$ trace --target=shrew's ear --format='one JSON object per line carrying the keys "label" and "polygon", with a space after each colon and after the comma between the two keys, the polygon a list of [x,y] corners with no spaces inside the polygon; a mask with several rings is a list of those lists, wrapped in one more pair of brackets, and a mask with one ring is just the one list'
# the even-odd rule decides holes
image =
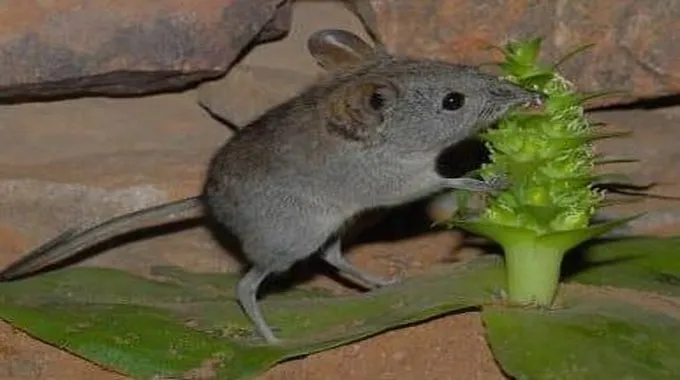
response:
{"label": "shrew's ear", "polygon": [[363,77],[349,82],[339,87],[331,93],[325,105],[329,130],[349,140],[368,142],[373,142],[380,138],[385,127],[384,122],[386,113],[400,97],[400,89],[395,83],[388,79],[375,77]]}
{"label": "shrew's ear", "polygon": [[381,53],[386,52],[386,48],[380,40],[378,36],[377,23],[375,10],[371,4],[370,0],[344,0],[345,5],[359,18],[364,27],[364,28],[374,42],[375,46],[374,50]]}
{"label": "shrew's ear", "polygon": [[308,39],[307,45],[308,49],[311,54],[321,66],[327,70],[334,70],[350,68],[361,64],[361,62],[366,60],[375,54],[374,49],[366,42],[357,35],[348,31],[339,29],[323,29],[312,34]]}

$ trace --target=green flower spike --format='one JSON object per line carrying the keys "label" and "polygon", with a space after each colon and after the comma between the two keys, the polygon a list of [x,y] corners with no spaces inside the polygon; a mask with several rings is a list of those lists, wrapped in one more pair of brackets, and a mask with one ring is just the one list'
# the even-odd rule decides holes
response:
{"label": "green flower spike", "polygon": [[[537,62],[542,39],[537,38],[522,42],[511,42],[501,49],[505,59],[500,65],[506,79],[528,89],[542,92],[547,96],[541,111],[521,109],[511,111],[499,123],[498,128],[488,131],[482,136],[490,153],[490,162],[482,166],[480,174],[485,180],[502,174],[510,180],[511,187],[503,192],[488,195],[486,209],[475,218],[463,218],[460,213],[448,224],[489,238],[499,243],[505,251],[507,280],[507,301],[512,304],[532,305],[548,307],[553,303],[558,287],[561,263],[565,253],[586,240],[605,233],[630,219],[593,226],[589,225],[591,218],[604,199],[604,194],[594,188],[594,167],[598,158],[593,152],[592,141],[603,137],[593,132],[596,125],[588,121],[584,114],[583,103],[593,97],[578,94],[571,83],[556,71],[565,58],[550,67]],[[584,49],[580,48],[565,57],[569,57]]]}

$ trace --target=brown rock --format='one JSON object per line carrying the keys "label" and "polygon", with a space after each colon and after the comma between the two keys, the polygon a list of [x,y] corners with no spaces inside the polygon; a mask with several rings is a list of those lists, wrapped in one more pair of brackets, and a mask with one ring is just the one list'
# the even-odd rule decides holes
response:
{"label": "brown rock", "polygon": [[229,123],[232,127],[240,128],[253,121],[268,109],[293,97],[307,84],[312,83],[315,77],[295,70],[291,70],[258,66],[251,66],[240,64],[230,69],[229,74],[219,80],[206,82],[199,86],[199,104]]}
{"label": "brown rock", "polygon": [[[378,33],[391,51],[419,56],[427,56],[474,64],[500,58],[499,53],[485,50],[488,45],[501,45],[508,40],[538,36],[544,37],[544,59],[550,63],[577,47],[592,43],[597,44],[588,51],[575,57],[562,67],[566,76],[576,82],[582,91],[620,90],[630,92],[629,100],[680,93],[680,29],[677,25],[680,15],[680,2],[674,0],[640,1],[629,0],[595,1],[579,0],[571,1],[431,0],[416,1],[404,0],[370,0],[377,13]],[[617,99],[611,98],[606,101],[612,103]]]}
{"label": "brown rock", "polygon": [[310,84],[325,73],[307,50],[307,39],[314,32],[323,28],[337,28],[349,30],[368,39],[359,19],[341,2],[329,1],[297,0],[292,8],[294,21],[290,27],[290,31],[285,38],[275,43],[263,44],[256,46],[232,67],[227,75],[221,79],[204,83],[199,88],[199,101],[201,105],[236,127],[241,127],[256,118],[269,108],[288,99]]}
{"label": "brown rock", "polygon": [[[123,95],[139,94],[179,88],[198,80],[222,75],[238,56],[242,49],[260,35],[260,40],[280,36],[286,27],[286,6],[283,14],[275,18],[277,10],[285,0],[217,0],[197,2],[170,0],[159,2],[142,2],[130,0],[112,1],[101,0],[89,1],[68,0],[47,2],[35,0],[7,0],[0,7],[0,100],[94,94]],[[263,34],[260,33],[265,25],[269,25]]]}
{"label": "brown rock", "polygon": [[255,42],[266,42],[279,39],[286,36],[291,28],[292,20],[292,2],[285,0],[279,7],[273,19],[271,19],[268,23],[264,25],[257,37]]}
{"label": "brown rock", "polygon": [[[233,134],[229,130],[212,119],[196,104],[196,91],[129,99],[86,98],[44,103],[29,103],[2,107],[0,114],[0,264],[4,266],[67,228],[81,226],[156,204],[196,194],[201,190],[206,166],[215,150]],[[214,240],[206,226],[191,224],[182,229],[160,228],[157,233],[120,245],[109,245],[82,264],[121,268],[143,274],[153,265],[173,265],[204,271],[223,271],[237,266],[235,259]]]}
{"label": "brown rock", "polygon": [[[652,197],[636,197],[637,202],[620,204],[605,208],[601,211],[601,216],[611,219],[645,213],[627,224],[628,231],[640,234],[678,233],[680,226],[680,204],[678,200],[680,193],[680,155],[676,142],[680,137],[680,115],[671,108],[655,110],[614,110],[603,112],[592,112],[593,121],[607,122],[608,126],[603,130],[612,131],[630,131],[630,136],[600,140],[595,144],[596,152],[603,155],[624,157],[637,159],[637,162],[602,165],[597,168],[599,173],[616,173],[626,175],[635,185],[654,185],[645,192],[665,197],[672,197],[677,199],[667,199]],[[622,199],[613,195],[611,199]]]}

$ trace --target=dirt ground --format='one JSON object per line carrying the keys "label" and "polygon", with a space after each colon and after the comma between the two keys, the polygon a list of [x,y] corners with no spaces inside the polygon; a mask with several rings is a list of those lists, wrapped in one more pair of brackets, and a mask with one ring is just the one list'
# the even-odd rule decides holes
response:
{"label": "dirt ground", "polygon": [[[84,99],[0,107],[0,265],[7,264],[32,247],[59,232],[66,225],[86,219],[102,218],[195,193],[200,186],[203,168],[213,150],[233,133],[201,111],[196,102],[199,98],[224,117],[242,122],[319,72],[304,52],[303,38],[309,30],[337,25],[358,31],[358,25],[349,15],[327,5],[310,3],[296,8],[294,34],[287,40],[257,49],[238,67],[248,71],[236,84],[219,81],[200,90],[138,99]],[[268,380],[296,379],[438,379],[493,380],[505,378],[494,361],[484,336],[481,321],[477,313],[449,316],[382,334],[373,338],[278,365],[261,377]],[[680,196],[680,171],[677,144],[680,139],[680,107],[613,111],[594,115],[618,128],[633,130],[633,138],[602,142],[598,150],[639,157],[640,162],[619,167],[639,182],[659,181],[658,193]],[[152,264],[178,265],[200,271],[227,271],[237,265],[213,242],[203,228],[198,227],[182,232],[116,248],[81,265],[111,266],[143,273]],[[417,275],[437,265],[474,256],[477,251],[462,244],[461,234],[451,231],[427,233],[391,241],[378,241],[357,246],[348,255],[361,267],[378,274],[408,276]],[[104,380],[125,378],[32,338],[0,322],[0,379],[99,379]],[[609,217],[647,209],[652,213],[631,225],[632,231],[661,235],[680,234],[680,206],[671,201],[651,200],[606,210]],[[321,275],[300,286],[325,286],[340,292],[352,291]],[[301,80],[291,84],[267,75],[289,71]],[[251,96],[243,96],[244,86],[250,82]]]}

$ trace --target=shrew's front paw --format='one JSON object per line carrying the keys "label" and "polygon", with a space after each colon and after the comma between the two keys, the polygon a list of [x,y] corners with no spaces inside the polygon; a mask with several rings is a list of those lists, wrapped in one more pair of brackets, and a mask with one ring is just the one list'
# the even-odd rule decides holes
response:
{"label": "shrew's front paw", "polygon": [[491,191],[501,191],[506,190],[511,187],[512,184],[508,176],[504,174],[498,174],[491,177],[485,181],[488,184]]}

